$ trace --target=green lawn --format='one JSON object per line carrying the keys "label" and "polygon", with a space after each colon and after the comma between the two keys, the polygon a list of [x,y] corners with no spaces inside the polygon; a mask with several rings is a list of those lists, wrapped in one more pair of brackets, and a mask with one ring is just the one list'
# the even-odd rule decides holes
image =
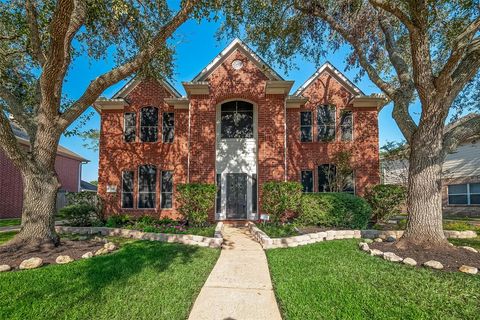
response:
{"label": "green lawn", "polygon": [[18,231],[10,231],[8,232],[0,232],[0,244],[4,243],[11,239],[17,232]]}
{"label": "green lawn", "polygon": [[17,226],[21,224],[21,220],[19,219],[0,219],[0,227]]}
{"label": "green lawn", "polygon": [[477,236],[479,237],[468,239],[449,239],[449,243],[450,242],[456,246],[469,246],[477,249],[480,250],[480,236]]}
{"label": "green lawn", "polygon": [[478,319],[480,312],[480,277],[454,273],[450,273],[414,268],[392,263],[366,254],[357,249],[357,243],[354,239],[325,242],[296,248],[267,250],[266,252],[277,298],[285,319]]}
{"label": "green lawn", "polygon": [[0,274],[0,319],[174,319],[186,319],[195,299],[219,256],[219,250],[184,245],[142,241],[128,243],[117,252],[110,255],[79,261],[66,265],[53,265],[34,270]]}
{"label": "green lawn", "polygon": [[295,236],[299,234],[295,229],[295,226],[291,224],[284,224],[264,223],[261,223],[257,224],[258,229],[259,228],[263,231],[271,238],[278,238]]}

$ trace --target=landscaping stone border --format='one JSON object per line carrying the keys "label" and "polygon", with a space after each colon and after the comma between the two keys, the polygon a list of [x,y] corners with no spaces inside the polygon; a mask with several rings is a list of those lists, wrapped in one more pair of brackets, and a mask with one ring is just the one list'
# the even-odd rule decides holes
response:
{"label": "landscaping stone border", "polygon": [[81,227],[59,226],[55,227],[57,232],[61,233],[86,234],[94,235],[99,233],[103,236],[113,236],[143,240],[158,241],[172,243],[180,243],[188,245],[194,245],[202,247],[219,248],[222,246],[223,241],[223,237],[222,233],[223,229],[223,223],[219,222],[216,227],[214,237],[207,237],[195,235],[179,234],[154,233],[128,229],[100,227]]}
{"label": "landscaping stone border", "polygon": [[325,241],[340,239],[344,239],[361,238],[361,230],[330,230],[321,232],[305,234],[297,236],[282,238],[270,238],[266,233],[261,230],[253,223],[249,222],[247,226],[254,237],[262,246],[265,249],[283,248],[294,247]]}
{"label": "landscaping stone border", "polygon": [[[254,238],[261,244],[264,249],[282,248],[295,247],[323,241],[342,239],[358,239],[362,238],[371,239],[379,239],[386,240],[390,237],[397,239],[403,235],[403,231],[399,230],[392,230],[388,231],[378,230],[330,230],[319,232],[299,235],[291,237],[279,238],[270,238],[266,233],[261,230],[252,222],[248,222],[247,226]],[[457,231],[445,230],[444,233],[447,238],[456,238],[460,239],[473,238],[478,237],[475,231]]]}

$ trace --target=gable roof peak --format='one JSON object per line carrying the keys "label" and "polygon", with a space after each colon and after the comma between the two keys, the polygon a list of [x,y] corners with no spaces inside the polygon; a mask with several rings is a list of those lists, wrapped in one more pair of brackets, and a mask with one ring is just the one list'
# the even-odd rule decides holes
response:
{"label": "gable roof peak", "polygon": [[329,72],[332,76],[344,86],[353,94],[356,96],[365,96],[364,92],[360,89],[352,82],[340,71],[331,63],[327,60],[323,65],[319,67],[315,73],[303,84],[298,88],[294,95],[299,96],[325,71]]}
{"label": "gable roof peak", "polygon": [[203,81],[228,57],[237,49],[241,50],[245,55],[261,69],[270,80],[284,80],[278,73],[261,58],[247,45],[239,38],[235,38],[202,70],[194,78],[191,82],[198,82]]}

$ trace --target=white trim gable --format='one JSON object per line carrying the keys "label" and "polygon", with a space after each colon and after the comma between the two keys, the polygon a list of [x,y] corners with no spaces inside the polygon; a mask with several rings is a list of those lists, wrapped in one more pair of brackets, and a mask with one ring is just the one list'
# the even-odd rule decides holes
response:
{"label": "white trim gable", "polygon": [[236,38],[219,54],[198,74],[194,78],[191,82],[197,82],[204,81],[220,64],[236,50],[238,49],[248,57],[251,61],[255,63],[266,76],[271,80],[276,80],[278,81],[285,80],[251,49],[247,46],[244,42],[237,38]]}
{"label": "white trim gable", "polygon": [[365,94],[336,68],[329,62],[326,62],[295,92],[294,96],[300,96],[324,71],[328,72],[338,81],[349,91],[355,96],[364,96]]}
{"label": "white trim gable", "polygon": [[[125,98],[129,93],[133,91],[133,89],[141,83],[142,79],[140,79],[136,76],[135,76],[129,80],[122,88],[113,95],[112,99],[123,98]],[[182,96],[169,82],[163,79],[157,81],[161,82],[159,83],[162,85],[176,98],[181,98]]]}

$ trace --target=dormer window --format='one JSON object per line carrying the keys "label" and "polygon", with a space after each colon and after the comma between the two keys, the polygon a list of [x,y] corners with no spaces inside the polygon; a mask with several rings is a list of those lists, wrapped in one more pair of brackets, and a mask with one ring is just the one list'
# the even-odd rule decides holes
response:
{"label": "dormer window", "polygon": [[221,138],[224,139],[236,138],[241,139],[246,139],[253,138],[253,105],[247,102],[241,101],[233,101],[222,104],[221,109]]}
{"label": "dormer window", "polygon": [[158,135],[158,109],[155,107],[143,107],[140,112],[140,138],[142,142],[156,142]]}

